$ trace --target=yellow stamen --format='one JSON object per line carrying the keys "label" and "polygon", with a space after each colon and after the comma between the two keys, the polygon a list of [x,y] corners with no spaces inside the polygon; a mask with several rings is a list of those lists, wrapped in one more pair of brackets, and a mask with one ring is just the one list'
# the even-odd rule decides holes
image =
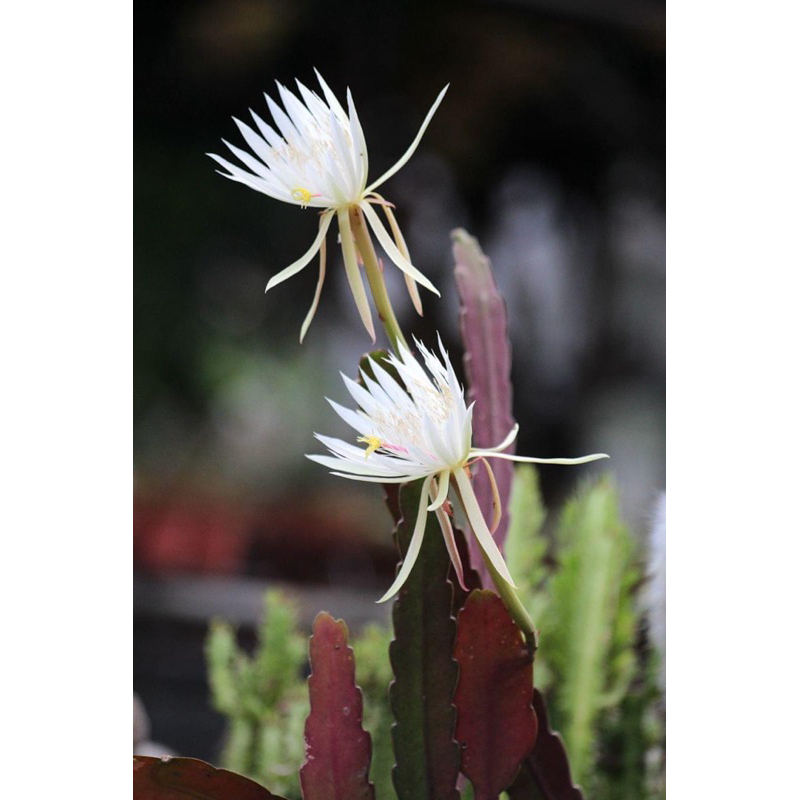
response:
{"label": "yellow stamen", "polygon": [[291,195],[294,200],[299,201],[303,209],[307,207],[312,197],[319,196],[311,193],[309,190],[303,187],[298,187],[291,190]]}
{"label": "yellow stamen", "polygon": [[382,443],[378,437],[374,435],[369,435],[365,436],[358,436],[357,441],[366,443],[368,446],[365,452],[365,458],[366,458],[382,446]]}

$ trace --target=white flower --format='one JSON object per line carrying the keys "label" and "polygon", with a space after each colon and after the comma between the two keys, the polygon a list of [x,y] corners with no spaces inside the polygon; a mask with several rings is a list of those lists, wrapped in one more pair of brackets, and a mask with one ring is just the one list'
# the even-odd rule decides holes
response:
{"label": "white flower", "polygon": [[[448,356],[439,338],[442,360],[415,340],[428,371],[403,347],[399,347],[399,356],[389,355],[388,362],[401,378],[402,384],[372,359],[370,365],[375,379],[361,370],[363,386],[343,375],[345,385],[360,409],[353,411],[329,400],[335,411],[360,434],[357,441],[366,443],[365,449],[336,438],[315,434],[333,455],[307,455],[310,459],[331,469],[335,475],[356,480],[381,483],[401,483],[424,478],[417,518],[405,560],[394,583],[379,602],[383,602],[396,594],[409,575],[420,550],[428,511],[435,511],[459,582],[463,585],[463,568],[457,551],[449,518],[444,508],[450,484],[453,480],[467,518],[486,558],[503,579],[514,587],[514,583],[492,535],[502,514],[493,475],[486,459],[497,458],[515,461],[554,464],[580,464],[609,457],[605,454],[595,454],[579,458],[557,458],[547,459],[517,456],[502,452],[515,440],[518,429],[517,424],[497,446],[484,449],[472,447],[472,405],[466,407],[463,389],[457,379]],[[469,464],[479,460],[484,462],[495,491],[494,516],[491,531],[484,519],[470,482]]]}
{"label": "white flower", "polygon": [[[312,305],[301,329],[301,342],[316,311],[325,274],[325,237],[334,215],[338,218],[346,273],[362,320],[374,342],[375,337],[371,314],[358,264],[360,255],[353,240],[351,214],[361,212],[389,257],[403,271],[415,307],[422,313],[415,281],[439,295],[429,280],[410,263],[406,247],[389,204],[374,190],[402,167],[412,156],[448,87],[441,91],[427,115],[415,139],[400,160],[377,180],[367,186],[368,156],[366,143],[349,88],[347,92],[347,114],[319,73],[315,71],[324,96],[324,100],[297,80],[300,98],[278,83],[278,89],[285,111],[264,94],[278,132],[251,110],[257,130],[234,118],[246,142],[256,157],[224,140],[225,145],[248,169],[244,169],[215,154],[207,154],[228,171],[219,173],[275,199],[305,208],[310,207],[322,209],[317,237],[309,250],[298,260],[271,278],[266,287],[267,291],[300,271],[320,252],[320,276]],[[382,206],[394,237],[390,236],[374,209],[373,204]]]}

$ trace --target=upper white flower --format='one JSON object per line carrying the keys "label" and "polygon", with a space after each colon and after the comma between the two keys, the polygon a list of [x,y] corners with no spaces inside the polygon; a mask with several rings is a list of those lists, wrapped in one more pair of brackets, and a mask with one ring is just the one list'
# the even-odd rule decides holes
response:
{"label": "upper white flower", "polygon": [[[400,382],[374,360],[370,360],[371,375],[361,369],[361,385],[342,374],[345,385],[360,409],[354,411],[329,400],[335,411],[360,434],[357,440],[368,445],[364,449],[340,439],[314,434],[333,455],[307,455],[310,459],[331,469],[335,475],[368,482],[395,483],[424,479],[416,523],[405,559],[395,581],[379,603],[392,597],[406,580],[420,551],[428,511],[436,511],[458,580],[463,586],[463,570],[448,515],[443,508],[452,479],[468,521],[486,557],[504,580],[514,585],[502,556],[492,536],[502,512],[492,472],[486,459],[497,458],[515,461],[554,464],[580,464],[608,457],[605,453],[582,457],[545,459],[512,455],[503,452],[516,438],[518,426],[514,426],[502,442],[491,448],[472,448],[472,404],[468,407],[448,355],[439,339],[441,359],[415,340],[428,372],[402,345],[398,355],[388,355],[388,364],[397,372]],[[470,482],[469,465],[482,459],[495,489],[494,517],[491,530],[484,519]]]}
{"label": "upper white flower", "polygon": [[[334,214],[338,217],[348,278],[363,322],[374,340],[374,330],[358,265],[357,248],[348,246],[353,240],[349,215],[356,209],[360,210],[389,257],[406,275],[413,301],[419,311],[420,306],[413,280],[439,295],[430,281],[411,264],[406,247],[389,204],[375,190],[402,167],[412,156],[448,87],[442,90],[425,118],[417,135],[405,154],[377,180],[368,185],[368,155],[366,143],[349,88],[346,112],[320,74],[315,70],[324,99],[297,81],[299,97],[278,83],[278,90],[285,109],[264,94],[277,131],[254,112],[250,111],[257,130],[235,118],[235,122],[254,155],[224,140],[225,145],[248,169],[242,168],[215,154],[207,154],[228,171],[222,175],[278,200],[300,206],[322,209],[318,234],[311,248],[298,260],[271,278],[267,285],[267,291],[302,270],[322,248],[319,286],[311,310],[303,326],[301,341],[316,310],[325,270],[324,240]],[[390,236],[372,205],[382,206],[394,237]]]}

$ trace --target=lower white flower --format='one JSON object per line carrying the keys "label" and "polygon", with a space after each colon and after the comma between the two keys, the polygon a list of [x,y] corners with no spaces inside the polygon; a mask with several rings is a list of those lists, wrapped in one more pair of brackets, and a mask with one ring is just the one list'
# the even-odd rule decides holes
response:
{"label": "lower white flower", "polygon": [[[575,458],[540,458],[517,456],[502,452],[516,439],[518,425],[514,426],[502,442],[491,448],[472,448],[472,404],[468,407],[449,358],[439,337],[440,358],[415,340],[424,361],[427,372],[405,347],[399,346],[397,355],[388,355],[389,365],[398,373],[401,383],[373,359],[369,361],[373,377],[361,370],[362,385],[342,375],[347,388],[360,409],[354,411],[329,400],[333,408],[359,435],[357,440],[368,445],[363,448],[336,438],[315,434],[333,455],[307,455],[310,459],[331,469],[333,474],[356,480],[380,483],[400,483],[423,479],[420,503],[412,536],[404,561],[393,584],[379,602],[387,601],[398,592],[410,573],[420,551],[428,512],[435,512],[459,583],[464,586],[463,570],[445,503],[452,482],[468,521],[487,561],[498,575],[513,587],[514,582],[492,535],[503,512],[488,459],[496,458],[522,462],[574,465],[609,457],[604,453]],[[471,484],[469,466],[483,460],[494,489],[494,517],[490,528],[482,514]]]}

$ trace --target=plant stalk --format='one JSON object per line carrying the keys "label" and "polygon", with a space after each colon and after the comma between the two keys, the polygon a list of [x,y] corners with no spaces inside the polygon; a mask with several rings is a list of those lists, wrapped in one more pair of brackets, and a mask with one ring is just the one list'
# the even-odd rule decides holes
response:
{"label": "plant stalk", "polygon": [[350,209],[349,214],[352,229],[358,251],[364,264],[366,275],[379,317],[385,329],[393,349],[399,353],[399,345],[410,350],[396,318],[386,287],[382,271],[370,236],[368,232],[362,211],[356,207]]}

